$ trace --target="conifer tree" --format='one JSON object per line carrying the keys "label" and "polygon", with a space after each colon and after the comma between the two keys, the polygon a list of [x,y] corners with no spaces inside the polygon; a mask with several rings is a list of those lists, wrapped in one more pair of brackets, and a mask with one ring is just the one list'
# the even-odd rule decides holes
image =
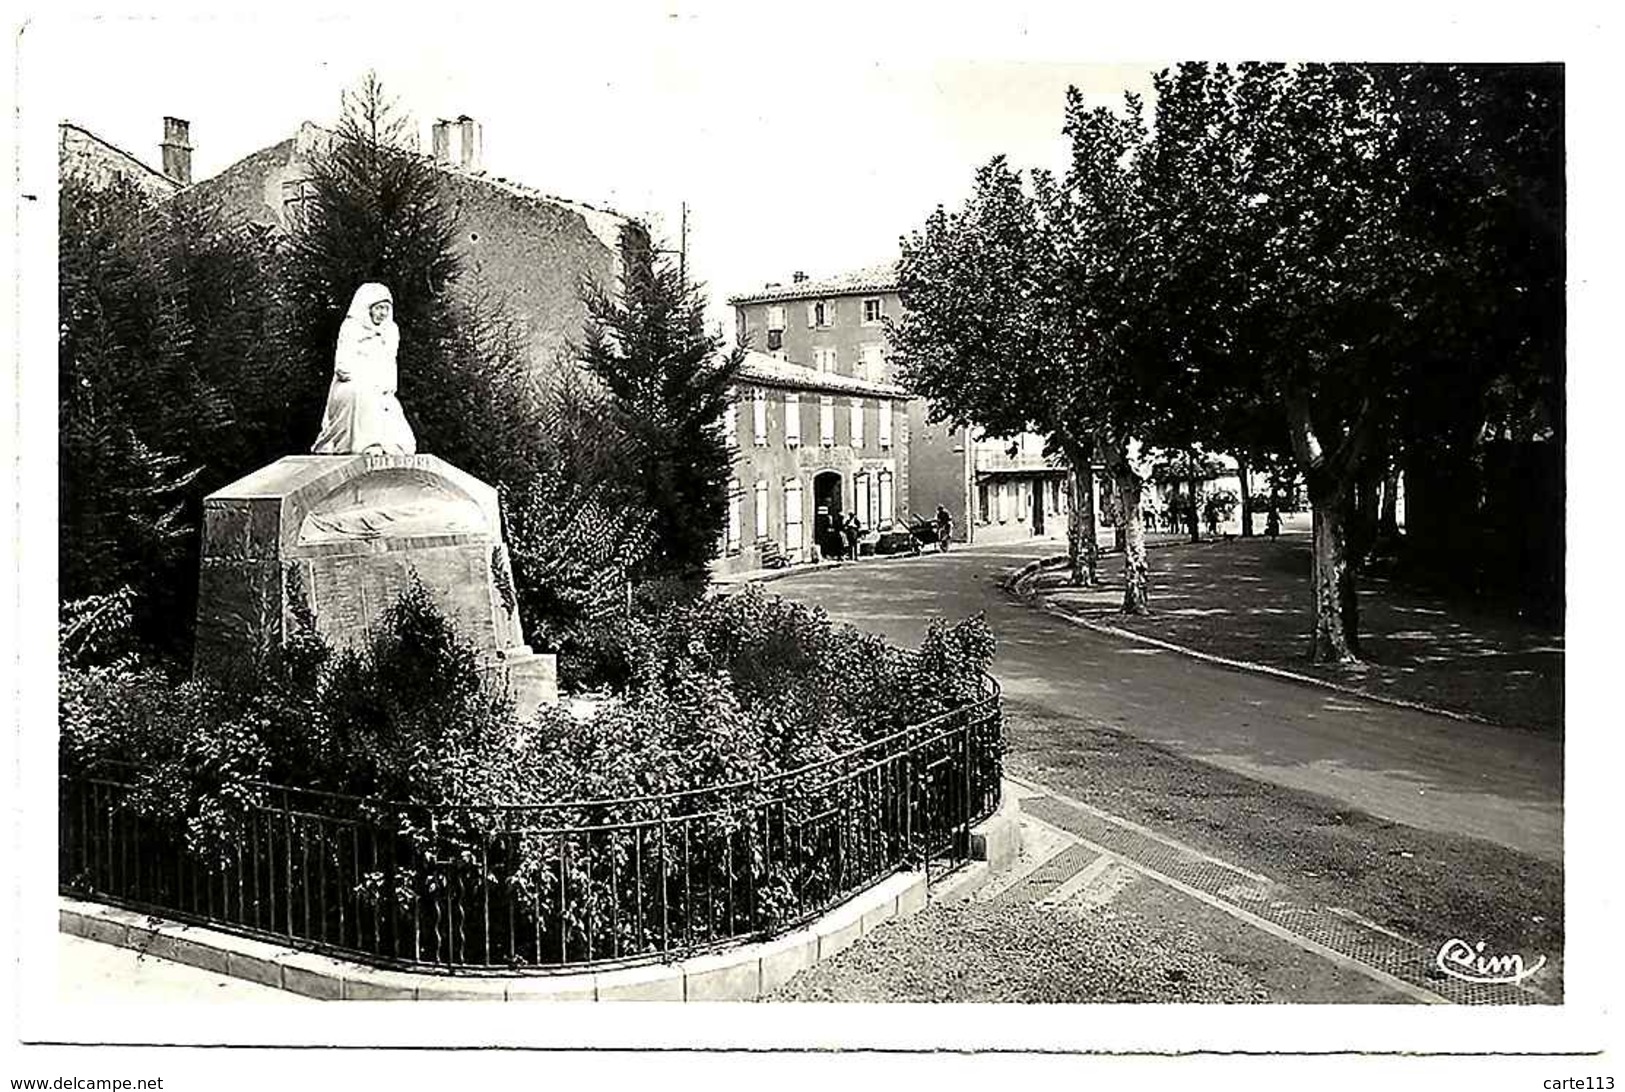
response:
{"label": "conifer tree", "polygon": [[185,193],[159,202],[120,182],[104,188],[72,173],[64,177],[59,204],[59,502],[61,599],[65,602],[126,593],[136,638],[151,652],[188,660],[197,581],[198,536],[203,497],[261,462],[283,444],[274,403],[289,376],[279,338],[278,248],[268,232],[225,217],[217,205]]}
{"label": "conifer tree", "polygon": [[696,591],[705,578],[707,563],[716,556],[726,517],[726,484],[732,472],[733,455],[719,427],[732,384],[743,361],[743,349],[722,353],[720,337],[705,331],[703,294],[698,286],[686,282],[670,261],[660,258],[646,229],[634,224],[622,230],[620,292],[614,296],[598,284],[585,287],[589,319],[578,355],[585,367],[603,383],[628,448],[627,503],[651,513],[651,547],[636,576],[643,579],[673,579]]}

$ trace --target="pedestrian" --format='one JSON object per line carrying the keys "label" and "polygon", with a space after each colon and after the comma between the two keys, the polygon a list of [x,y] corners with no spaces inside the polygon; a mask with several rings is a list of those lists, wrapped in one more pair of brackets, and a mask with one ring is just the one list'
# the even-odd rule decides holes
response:
{"label": "pedestrian", "polygon": [[952,517],[945,507],[939,504],[936,510],[935,526],[938,550],[945,553],[948,549],[952,531]]}
{"label": "pedestrian", "polygon": [[1276,538],[1280,531],[1280,518],[1275,506],[1272,502],[1268,510],[1266,522],[1266,535],[1272,540]]}
{"label": "pedestrian", "polygon": [[829,530],[827,536],[827,552],[832,559],[841,560],[845,559],[845,532],[842,515],[839,509],[833,509],[830,515]]}
{"label": "pedestrian", "polygon": [[845,533],[849,549],[849,558],[854,561],[859,560],[859,541],[863,533],[863,528],[855,513],[848,513],[845,522]]}

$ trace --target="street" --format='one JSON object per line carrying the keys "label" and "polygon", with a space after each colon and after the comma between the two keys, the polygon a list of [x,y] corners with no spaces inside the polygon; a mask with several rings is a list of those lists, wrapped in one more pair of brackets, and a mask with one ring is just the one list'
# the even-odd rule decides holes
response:
{"label": "street", "polygon": [[1013,601],[999,586],[1006,574],[1054,549],[1037,544],[961,549],[914,559],[874,562],[790,576],[768,585],[770,593],[821,606],[834,618],[912,646],[934,616],[955,620],[982,610],[999,641],[994,667],[1008,707],[1121,731],[1245,777],[1325,797],[1368,814],[1421,829],[1486,840],[1551,862],[1562,861],[1562,742],[1363,700],[1283,680],[1226,669],[1089,631]]}

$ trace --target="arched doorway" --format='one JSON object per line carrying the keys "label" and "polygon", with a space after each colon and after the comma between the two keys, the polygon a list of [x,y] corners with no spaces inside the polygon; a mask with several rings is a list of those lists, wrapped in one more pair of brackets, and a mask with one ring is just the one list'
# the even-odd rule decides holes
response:
{"label": "arched doorway", "polygon": [[813,482],[815,512],[814,531],[814,540],[825,558],[838,557],[844,553],[844,544],[840,542],[834,532],[833,516],[840,512],[843,499],[842,475],[835,471],[822,471],[815,476]]}

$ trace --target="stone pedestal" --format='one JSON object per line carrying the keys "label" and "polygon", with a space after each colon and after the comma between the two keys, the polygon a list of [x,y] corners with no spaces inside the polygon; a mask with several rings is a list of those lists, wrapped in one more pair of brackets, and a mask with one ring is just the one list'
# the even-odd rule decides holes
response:
{"label": "stone pedestal", "polygon": [[307,617],[331,648],[365,647],[384,610],[417,578],[464,639],[477,647],[490,684],[508,688],[522,714],[557,701],[555,657],[534,652],[523,641],[509,560],[502,536],[496,490],[433,456],[357,455],[286,457],[206,497],[195,664],[199,674],[220,674],[241,660],[273,652]]}

